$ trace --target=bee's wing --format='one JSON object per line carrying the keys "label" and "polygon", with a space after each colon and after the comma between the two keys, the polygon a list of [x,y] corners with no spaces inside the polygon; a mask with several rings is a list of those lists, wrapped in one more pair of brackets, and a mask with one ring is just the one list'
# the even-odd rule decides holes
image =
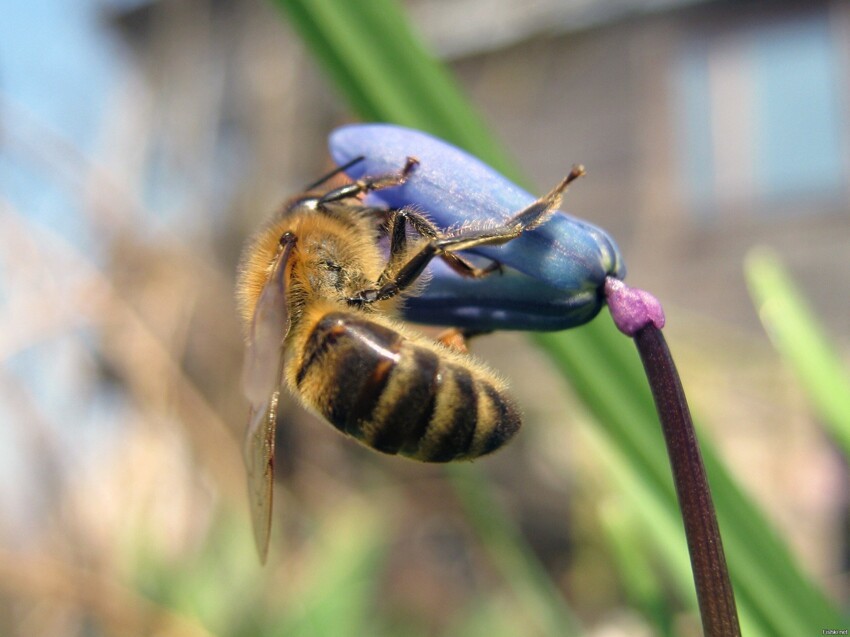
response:
{"label": "bee's wing", "polygon": [[249,500],[258,551],[263,562],[266,558],[270,534],[273,494],[274,466],[274,441],[283,369],[283,343],[290,328],[290,319],[288,310],[286,268],[295,241],[293,236],[288,242],[283,240],[270,277],[259,297],[252,321],[242,378],[243,391],[251,403],[243,453],[248,475]]}
{"label": "bee's wing", "polygon": [[278,402],[280,392],[276,389],[265,403],[258,408],[251,407],[243,452],[248,476],[248,494],[256,544],[261,561],[265,564],[270,536],[273,496],[274,472],[274,445]]}

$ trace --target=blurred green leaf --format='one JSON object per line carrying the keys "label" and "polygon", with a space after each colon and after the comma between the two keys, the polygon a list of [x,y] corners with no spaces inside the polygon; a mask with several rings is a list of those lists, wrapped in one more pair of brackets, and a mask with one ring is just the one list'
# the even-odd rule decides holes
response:
{"label": "blurred green leaf", "polygon": [[[414,35],[395,1],[379,0],[351,3],[344,0],[275,0],[283,8],[361,118],[392,122],[422,129],[463,147],[515,179],[519,175],[446,72],[428,53]],[[623,474],[631,476],[628,484],[654,505],[642,516],[659,549],[680,582],[690,582],[688,562],[682,560],[685,542],[664,444],[649,391],[634,349],[603,315],[592,324],[569,332],[535,335],[534,339],[550,356],[597,419]],[[713,490],[743,625],[757,634],[794,636],[810,632],[813,627],[841,625],[844,621],[826,597],[803,575],[792,556],[756,506],[738,487],[709,444],[703,442],[704,459]],[[539,589],[532,576],[525,583],[545,600],[548,593]],[[522,575],[522,569],[513,569],[512,575]]]}
{"label": "blurred green leaf", "polygon": [[846,457],[850,459],[850,376],[818,321],[793,283],[777,255],[765,249],[757,249],[750,252],[745,264],[745,270],[752,298],[764,327],[777,349],[790,366],[806,392],[819,417]]}

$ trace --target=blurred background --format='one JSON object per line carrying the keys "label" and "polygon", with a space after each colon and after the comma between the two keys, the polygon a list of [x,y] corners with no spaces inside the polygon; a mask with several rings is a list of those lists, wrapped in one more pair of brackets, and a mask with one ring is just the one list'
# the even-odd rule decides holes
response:
{"label": "blurred background", "polygon": [[[325,137],[333,127],[355,119],[280,11],[260,0],[40,0],[6,6],[0,28],[0,635],[541,635],[533,605],[514,592],[444,469],[373,454],[288,402],[280,440],[276,527],[269,565],[259,567],[250,532],[240,448],[247,407],[238,387],[243,345],[231,289],[242,243],[279,203],[329,168]],[[850,2],[815,2],[409,0],[404,7],[427,46],[451,67],[468,96],[538,190],[544,192],[579,161],[590,173],[570,190],[566,209],[607,229],[621,246],[633,284],[655,292],[668,309],[668,336],[693,406],[729,468],[785,537],[804,572],[840,606],[848,604],[848,472],[795,377],[773,349],[747,291],[743,263],[753,246],[775,249],[831,336],[835,354],[850,364]],[[480,338],[473,349],[510,379],[527,420],[516,443],[477,466],[491,507],[515,536],[514,545],[554,585],[588,635],[698,634],[698,619],[662,572],[655,581],[666,619],[657,621],[634,598],[608,529],[625,524],[589,416],[543,355],[519,333]]]}

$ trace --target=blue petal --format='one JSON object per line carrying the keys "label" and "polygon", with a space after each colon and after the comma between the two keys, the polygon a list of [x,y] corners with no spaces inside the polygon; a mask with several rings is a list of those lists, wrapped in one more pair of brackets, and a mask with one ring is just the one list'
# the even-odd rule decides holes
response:
{"label": "blue petal", "polygon": [[[360,156],[367,158],[347,171],[352,178],[391,173],[400,170],[409,155],[421,161],[405,185],[376,193],[377,197],[391,207],[414,206],[424,211],[443,228],[471,221],[504,221],[533,202],[535,198],[471,155],[443,141],[421,132],[389,124],[363,124],[341,127],[330,135],[330,151],[338,165]],[[471,251],[494,259],[553,287],[567,291],[585,291],[599,289],[608,275],[623,279],[626,271],[615,242],[600,228],[564,213],[559,213],[542,226],[502,246],[477,248]]]}
{"label": "blue petal", "polygon": [[[561,212],[541,226],[502,246],[477,248],[469,251],[504,264],[503,273],[475,280],[461,277],[437,260],[428,268],[432,276],[422,293],[408,300],[404,315],[412,321],[483,329],[559,330],[591,321],[605,303],[603,289],[606,277],[623,278],[626,271],[615,242],[600,228]],[[351,178],[389,174],[400,170],[411,155],[420,161],[405,185],[370,195],[391,208],[411,206],[426,213],[439,227],[504,222],[537,199],[468,153],[422,132],[387,124],[366,124],[341,127],[332,133],[329,141],[332,157],[340,165],[362,155],[365,159],[346,171]]]}
{"label": "blue petal", "polygon": [[501,274],[495,273],[482,279],[472,280],[460,277],[441,261],[434,261],[428,269],[432,275],[422,293],[407,299],[403,311],[405,318],[418,323],[453,326],[483,330],[557,331],[584,324],[596,316],[604,304],[604,298],[596,291],[588,291],[568,293],[546,285],[510,268],[505,268]]}

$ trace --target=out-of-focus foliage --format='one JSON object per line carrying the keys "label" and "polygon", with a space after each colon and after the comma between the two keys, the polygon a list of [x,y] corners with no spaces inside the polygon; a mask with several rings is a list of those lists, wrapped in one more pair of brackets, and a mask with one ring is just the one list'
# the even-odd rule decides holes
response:
{"label": "out-of-focus foliage", "polygon": [[[239,442],[247,411],[238,383],[243,346],[231,294],[241,243],[277,204],[327,169],[326,134],[348,117],[338,93],[324,84],[291,28],[319,42],[319,59],[360,65],[355,73],[340,65],[332,75],[364,113],[427,129],[464,146],[513,177],[518,175],[444,69],[426,55],[394,3],[292,2],[287,20],[264,4],[168,1],[138,4],[111,23],[133,60],[110,95],[91,94],[102,115],[89,148],[3,98],[0,227],[0,465],[0,634],[14,637],[105,635],[253,636],[258,635],[492,636],[588,634],[696,634],[687,562],[660,439],[635,356],[603,315],[590,330],[541,338],[559,366],[574,367],[574,385],[606,422],[617,424],[621,442],[614,446],[546,357],[515,335],[485,337],[473,346],[508,378],[525,413],[525,428],[514,444],[490,459],[446,471],[364,451],[287,400],[279,447],[275,532],[268,566],[260,568],[251,539]],[[777,481],[768,461],[778,447],[775,426],[805,419],[764,346],[670,307],[670,339],[695,402],[725,442],[742,418],[771,424],[732,466],[768,501]],[[768,607],[755,593],[740,598],[749,618],[746,634],[797,634],[829,626],[836,614],[822,609],[823,595],[800,587],[785,553],[767,540],[737,569],[745,590],[773,596]],[[821,547],[837,545],[834,538],[807,537],[782,501],[771,500],[771,514],[797,533],[794,548],[819,579],[830,570]],[[722,526],[764,539],[750,503],[731,497]],[[708,466],[722,500],[726,474]],[[798,458],[806,476],[832,476]],[[787,492],[803,481],[779,481]]]}
{"label": "out-of-focus foliage", "polygon": [[800,381],[824,425],[840,446],[845,456],[850,458],[850,379],[846,368],[837,355],[835,346],[829,342],[816,318],[793,283],[776,255],[766,251],[753,250],[746,264],[746,271],[754,302],[767,332]]}

